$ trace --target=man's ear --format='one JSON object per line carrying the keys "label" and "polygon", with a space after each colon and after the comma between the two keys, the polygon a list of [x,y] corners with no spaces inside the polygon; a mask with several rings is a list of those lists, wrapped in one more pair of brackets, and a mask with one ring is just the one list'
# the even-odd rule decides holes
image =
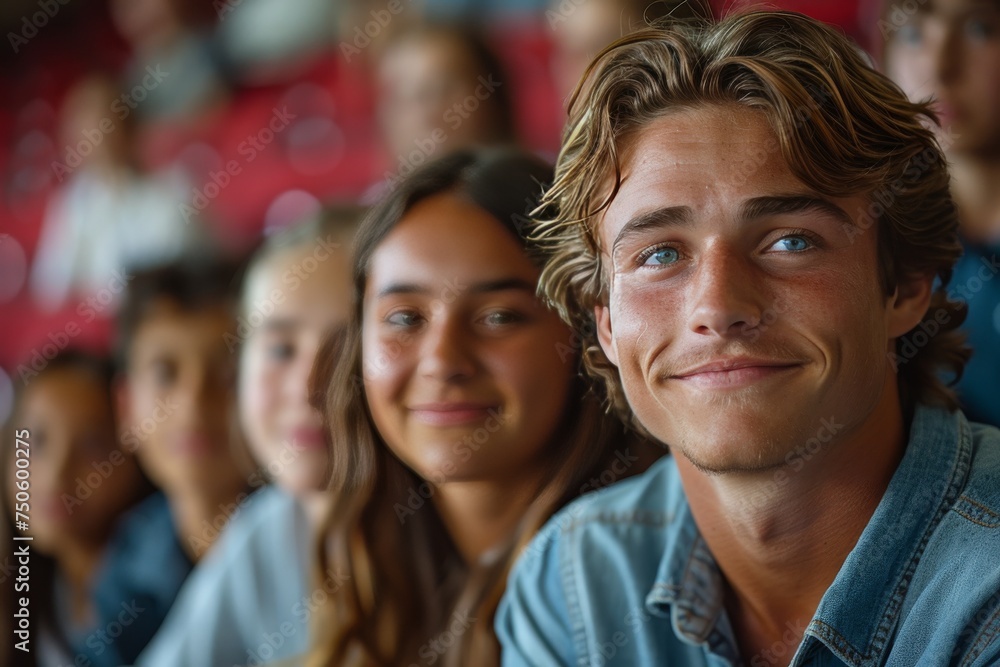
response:
{"label": "man's ear", "polygon": [[895,292],[888,300],[888,338],[893,339],[904,335],[918,325],[926,314],[930,304],[934,279],[932,275],[919,275],[906,278],[898,283]]}
{"label": "man's ear", "polygon": [[596,305],[594,308],[594,314],[597,327],[597,334],[600,345],[605,355],[613,365],[618,366],[618,361],[612,328],[610,313],[610,308],[606,305]]}

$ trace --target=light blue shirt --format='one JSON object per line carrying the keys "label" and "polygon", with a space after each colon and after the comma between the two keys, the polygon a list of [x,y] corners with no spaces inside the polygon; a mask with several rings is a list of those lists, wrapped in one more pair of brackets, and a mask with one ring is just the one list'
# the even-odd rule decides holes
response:
{"label": "light blue shirt", "polygon": [[296,500],[277,487],[269,485],[254,493],[226,527],[219,541],[189,577],[159,632],[136,662],[141,667],[230,667],[246,665],[260,665],[300,654],[309,647],[309,618],[326,596],[326,591],[310,589],[313,533],[305,513]]}
{"label": "light blue shirt", "polygon": [[[798,665],[895,667],[919,665],[977,667],[1000,664],[1000,430],[968,422],[961,413],[921,407],[916,411],[906,452],[874,514],[817,608],[800,644],[774,645],[774,656]],[[665,457],[640,476],[583,497],[556,515],[531,543],[514,568],[495,620],[505,667],[592,666],[726,666],[743,664],[724,605],[724,587],[721,574],[693,519],[673,457]],[[772,664],[759,654],[750,660],[750,667]]]}

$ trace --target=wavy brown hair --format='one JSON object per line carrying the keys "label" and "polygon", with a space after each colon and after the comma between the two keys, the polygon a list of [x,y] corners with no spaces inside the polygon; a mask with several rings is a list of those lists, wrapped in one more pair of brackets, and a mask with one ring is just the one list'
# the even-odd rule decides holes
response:
{"label": "wavy brown hair", "polygon": [[537,227],[532,237],[550,255],[540,282],[544,295],[582,338],[585,369],[603,383],[612,406],[626,419],[630,414],[617,372],[599,346],[593,309],[608,298],[596,221],[620,191],[623,149],[646,124],[672,111],[711,105],[739,105],[763,113],[774,131],[779,149],[794,175],[821,194],[835,198],[864,194],[869,204],[858,225],[843,228],[849,239],[868,232],[876,232],[881,286],[888,296],[907,277],[929,275],[938,279],[925,320],[936,334],[912,356],[902,355],[898,338],[893,362],[904,407],[923,401],[957,407],[955,395],[941,378],[943,371],[959,377],[969,353],[956,329],[965,318],[965,304],[947,301],[945,289],[961,250],[945,158],[931,131],[921,122],[935,119],[927,104],[910,103],[897,85],[870,67],[864,54],[841,33],[807,16],[785,11],[754,11],[716,21],[665,21],[613,43],[597,56],[572,97],[554,182],[534,215]]}
{"label": "wavy brown hair", "polygon": [[[371,258],[381,242],[416,203],[437,193],[450,192],[478,204],[521,241],[526,215],[540,199],[541,183],[551,178],[551,169],[532,156],[508,149],[457,152],[433,162],[405,180],[365,217],[355,243],[353,309],[332,374],[325,409],[334,445],[328,512],[319,545],[319,575],[343,581],[316,615],[312,630],[315,641],[307,662],[310,666],[439,664],[488,666],[499,664],[499,649],[493,631],[493,618],[515,556],[553,511],[595,484],[586,481],[602,474],[614,453],[612,448],[639,444],[637,436],[626,434],[623,424],[603,410],[579,368],[579,355],[573,350],[565,358],[577,371],[565,412],[548,449],[548,484],[535,498],[516,531],[491,553],[488,563],[464,563],[431,501],[402,521],[395,508],[407,505],[409,493],[427,483],[393,456],[370,415],[362,381],[362,306]],[[424,658],[430,641],[447,633],[453,619],[468,616],[469,626],[453,634],[443,655]]]}

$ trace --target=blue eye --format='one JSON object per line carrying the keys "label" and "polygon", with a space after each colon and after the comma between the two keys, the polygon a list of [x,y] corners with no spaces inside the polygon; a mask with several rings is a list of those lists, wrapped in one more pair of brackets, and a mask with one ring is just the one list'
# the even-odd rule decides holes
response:
{"label": "blue eye", "polygon": [[808,239],[802,236],[794,235],[781,238],[772,245],[771,248],[789,252],[801,252],[813,247],[813,243]]}
{"label": "blue eye", "polygon": [[675,248],[663,247],[652,251],[645,255],[643,266],[661,266],[673,264],[679,260],[679,253]]}

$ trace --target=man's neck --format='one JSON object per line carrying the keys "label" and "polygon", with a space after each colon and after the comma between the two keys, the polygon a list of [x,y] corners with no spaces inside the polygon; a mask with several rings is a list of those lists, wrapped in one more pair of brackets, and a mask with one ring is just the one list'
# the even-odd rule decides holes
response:
{"label": "man's neck", "polygon": [[[820,601],[871,518],[903,456],[905,431],[894,377],[888,379],[877,407],[863,420],[826,445],[807,461],[763,472],[713,475],[705,475],[681,455],[676,462],[695,521],[726,581],[726,607],[747,664],[787,665]],[[776,644],[786,648],[782,651],[773,650]]]}

